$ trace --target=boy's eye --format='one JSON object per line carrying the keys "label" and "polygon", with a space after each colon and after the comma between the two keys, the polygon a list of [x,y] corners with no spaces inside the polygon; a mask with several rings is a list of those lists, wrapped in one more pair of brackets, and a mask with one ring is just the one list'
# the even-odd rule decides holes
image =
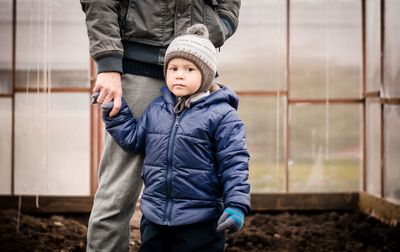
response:
{"label": "boy's eye", "polygon": [[188,71],[190,72],[196,70],[193,68],[188,67],[187,70]]}
{"label": "boy's eye", "polygon": [[175,67],[170,67],[170,70],[173,71],[177,71],[177,68]]}

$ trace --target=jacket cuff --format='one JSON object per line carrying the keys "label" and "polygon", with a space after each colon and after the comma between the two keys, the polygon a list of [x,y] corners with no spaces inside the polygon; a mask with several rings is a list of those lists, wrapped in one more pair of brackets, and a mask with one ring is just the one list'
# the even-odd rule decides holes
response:
{"label": "jacket cuff", "polygon": [[232,204],[228,204],[227,207],[240,209],[244,214],[248,214],[249,213],[251,209],[248,207],[238,204],[230,203]]}
{"label": "jacket cuff", "polygon": [[228,38],[232,36],[235,32],[237,29],[237,25],[229,16],[225,15],[222,13],[219,14],[220,18],[226,27],[228,31]]}
{"label": "jacket cuff", "polygon": [[228,20],[224,19],[226,18],[221,18],[221,19],[226,27],[228,31],[227,37],[229,37],[227,38],[231,37],[234,31],[232,27],[231,26],[231,25]]}
{"label": "jacket cuff", "polygon": [[95,58],[95,60],[97,64],[97,71],[98,73],[107,72],[118,72],[122,74],[123,73],[122,62],[122,55],[118,54],[108,54],[108,55]]}

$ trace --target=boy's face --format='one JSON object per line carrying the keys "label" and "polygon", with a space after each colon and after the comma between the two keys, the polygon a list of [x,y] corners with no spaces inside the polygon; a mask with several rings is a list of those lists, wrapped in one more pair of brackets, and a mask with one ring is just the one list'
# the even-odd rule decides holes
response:
{"label": "boy's face", "polygon": [[189,61],[181,58],[173,58],[168,64],[166,74],[166,82],[169,90],[176,96],[184,96],[193,94],[200,88],[202,80],[202,76],[200,70],[196,66],[196,65]]}

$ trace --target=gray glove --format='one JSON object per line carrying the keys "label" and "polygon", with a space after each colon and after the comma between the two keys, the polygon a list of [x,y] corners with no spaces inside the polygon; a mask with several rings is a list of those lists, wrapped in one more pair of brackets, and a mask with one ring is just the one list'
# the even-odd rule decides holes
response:
{"label": "gray glove", "polygon": [[226,230],[229,232],[227,233],[233,233],[238,231],[243,227],[244,219],[244,212],[240,210],[241,209],[228,207],[229,208],[226,208],[221,216],[218,221],[217,231],[222,232]]}

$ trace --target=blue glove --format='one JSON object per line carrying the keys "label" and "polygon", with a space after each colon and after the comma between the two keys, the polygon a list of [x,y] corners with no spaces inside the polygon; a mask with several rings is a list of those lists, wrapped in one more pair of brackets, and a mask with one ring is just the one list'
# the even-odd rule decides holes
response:
{"label": "blue glove", "polygon": [[[103,116],[108,117],[108,115],[111,111],[114,105],[114,102],[112,101],[110,101],[102,105],[103,112]],[[91,96],[91,104],[97,104],[97,100],[99,95],[100,95],[100,92],[94,92]],[[121,101],[121,107],[120,112],[121,114],[123,110],[129,108],[126,102],[122,96]]]}
{"label": "blue glove", "polygon": [[221,216],[218,221],[217,231],[222,232],[226,230],[229,232],[227,233],[233,233],[238,231],[243,227],[244,221],[244,212],[240,210],[241,209],[228,207],[229,208],[226,208]]}
{"label": "blue glove", "polygon": [[100,95],[100,92],[94,92],[91,96],[91,104],[97,104],[97,100],[99,95]]}

